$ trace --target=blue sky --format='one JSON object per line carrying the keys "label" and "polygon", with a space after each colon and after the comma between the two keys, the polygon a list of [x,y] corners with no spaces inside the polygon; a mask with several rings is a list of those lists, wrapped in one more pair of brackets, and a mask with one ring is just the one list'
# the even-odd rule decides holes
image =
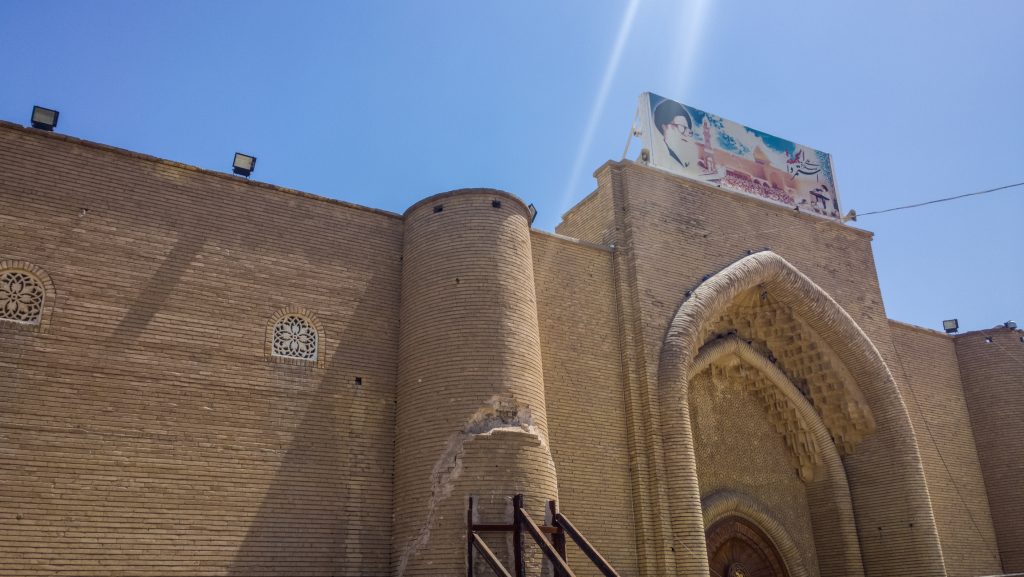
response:
{"label": "blue sky", "polygon": [[[640,92],[650,91],[832,154],[843,208],[865,212],[1024,181],[1024,34],[1024,3],[1016,0],[847,2],[706,0],[346,2],[61,2],[6,0],[0,4],[0,119],[26,124],[33,103],[61,110],[60,132],[216,170],[228,170],[236,149],[259,157],[255,179],[400,213],[423,196],[459,187],[484,186],[506,189],[539,207],[538,228],[552,230],[564,211],[594,188],[591,172],[607,160],[621,158]],[[887,311],[892,318],[936,329],[944,318],[958,317],[964,329],[988,328],[1011,318],[1024,323],[1024,260],[1020,252],[1024,194],[1023,187],[969,199],[860,219],[856,225],[875,232],[874,252]]]}

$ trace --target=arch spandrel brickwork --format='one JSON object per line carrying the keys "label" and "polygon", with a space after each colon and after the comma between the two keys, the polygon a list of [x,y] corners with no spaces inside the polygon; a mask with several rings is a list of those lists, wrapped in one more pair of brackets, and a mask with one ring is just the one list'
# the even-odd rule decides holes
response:
{"label": "arch spandrel brickwork", "polygon": [[[905,407],[890,373],[874,345],[843,309],[825,292],[779,256],[767,251],[743,258],[701,284],[677,311],[664,341],[658,377],[666,483],[677,569],[682,573],[707,574],[707,561],[680,552],[705,548],[698,484],[688,401],[689,377],[705,338],[739,298],[751,289],[761,288],[793,311],[835,354],[856,385],[871,410],[874,433],[862,443],[862,448],[845,462],[865,566],[869,575],[946,575],[914,434]],[[872,527],[888,530],[898,542],[878,539]]]}

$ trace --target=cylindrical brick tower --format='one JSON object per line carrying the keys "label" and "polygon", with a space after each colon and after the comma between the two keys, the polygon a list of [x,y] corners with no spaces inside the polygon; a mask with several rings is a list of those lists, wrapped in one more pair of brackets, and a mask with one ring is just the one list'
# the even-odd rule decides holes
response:
{"label": "cylindrical brick tower", "polygon": [[1024,331],[1007,327],[999,327],[990,330],[969,332],[955,337],[955,343],[964,392],[986,489],[1003,570],[1007,573],[1024,572],[1024,470],[1024,355]]}
{"label": "cylindrical brick tower", "polygon": [[[547,429],[528,209],[520,200],[504,192],[487,189],[466,189],[440,194],[416,203],[405,214],[396,428],[393,549],[393,569],[396,576],[454,576],[466,574],[466,513],[469,496],[476,498],[479,522],[511,523],[511,496],[523,492],[529,513],[539,522],[544,518],[546,500],[557,498],[556,474],[547,443]],[[487,540],[510,569],[507,538],[496,533]]]}

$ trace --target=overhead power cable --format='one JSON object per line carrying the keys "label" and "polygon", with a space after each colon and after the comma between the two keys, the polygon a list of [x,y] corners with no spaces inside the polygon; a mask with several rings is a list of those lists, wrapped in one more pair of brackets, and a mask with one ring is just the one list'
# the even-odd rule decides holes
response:
{"label": "overhead power cable", "polygon": [[[919,203],[886,209],[861,213],[852,211],[840,220],[843,222],[854,221],[863,216],[879,214],[918,207],[973,196],[981,195],[1016,187],[1024,186],[1024,181],[999,187]],[[716,239],[733,238],[744,238],[757,236],[768,233],[798,228],[806,225],[800,224],[790,224],[784,226],[752,231],[744,231],[736,233],[722,235],[710,232],[705,234],[705,238],[712,237]],[[811,225],[815,227],[836,221],[822,218],[820,222],[816,222]]]}
{"label": "overhead power cable", "polygon": [[1007,185],[990,189],[944,198],[908,205],[886,209],[861,213],[857,214],[857,217],[869,215],[878,214],[919,207],[927,205],[949,201],[967,197],[981,195],[1015,187],[1024,186],[1024,182],[1020,182],[1013,184]]}

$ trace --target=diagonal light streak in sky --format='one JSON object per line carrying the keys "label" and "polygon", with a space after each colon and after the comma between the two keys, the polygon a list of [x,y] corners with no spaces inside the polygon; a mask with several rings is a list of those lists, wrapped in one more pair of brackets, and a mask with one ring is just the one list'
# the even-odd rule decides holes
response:
{"label": "diagonal light streak in sky", "polygon": [[674,75],[670,84],[670,93],[663,96],[675,99],[682,99],[688,97],[684,93],[696,70],[698,51],[705,28],[710,6],[710,0],[693,0],[689,2],[680,2],[679,7],[679,21],[686,24],[680,27],[680,33],[676,37],[674,52],[675,58],[673,64]]}
{"label": "diagonal light streak in sky", "polygon": [[564,192],[559,212],[564,213],[569,207],[582,170],[586,155],[592,143],[597,126],[602,114],[626,44],[631,31],[640,0],[630,0],[622,20],[611,56],[607,66],[596,98],[575,160],[570,175],[568,184]]}

